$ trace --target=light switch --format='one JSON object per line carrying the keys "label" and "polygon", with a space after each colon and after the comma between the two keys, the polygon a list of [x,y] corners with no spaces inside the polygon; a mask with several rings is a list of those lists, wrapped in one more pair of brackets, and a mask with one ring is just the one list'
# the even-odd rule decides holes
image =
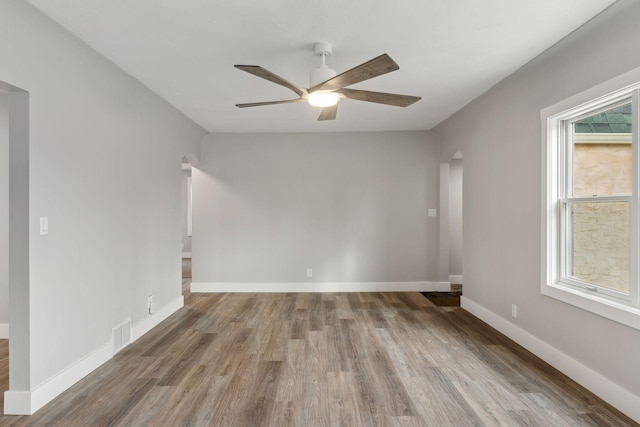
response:
{"label": "light switch", "polygon": [[48,217],[40,217],[40,235],[48,235]]}
{"label": "light switch", "polygon": [[435,209],[428,209],[428,217],[436,217],[437,215],[437,210]]}

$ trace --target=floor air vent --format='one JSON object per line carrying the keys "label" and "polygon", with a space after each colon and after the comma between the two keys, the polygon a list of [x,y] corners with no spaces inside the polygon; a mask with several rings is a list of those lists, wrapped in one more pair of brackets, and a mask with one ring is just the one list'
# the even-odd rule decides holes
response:
{"label": "floor air vent", "polygon": [[113,353],[114,355],[131,343],[131,321],[127,320],[122,324],[113,328],[112,334],[113,346]]}

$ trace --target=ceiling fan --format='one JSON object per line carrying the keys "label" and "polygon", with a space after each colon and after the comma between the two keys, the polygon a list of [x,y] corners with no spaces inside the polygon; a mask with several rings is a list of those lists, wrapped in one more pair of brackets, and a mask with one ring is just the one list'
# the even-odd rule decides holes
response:
{"label": "ceiling fan", "polygon": [[351,89],[345,87],[400,69],[399,67],[386,53],[338,75],[325,64],[326,59],[332,52],[332,46],[328,43],[315,43],[314,48],[314,53],[322,58],[322,64],[310,71],[310,88],[306,89],[297,86],[269,71],[259,66],[251,65],[234,65],[239,69],[287,88],[296,93],[298,98],[285,100],[236,104],[240,108],[300,102],[307,102],[312,105],[323,108],[318,121],[335,120],[337,112],[338,103],[341,98],[405,107],[417,102],[421,97],[379,92]]}

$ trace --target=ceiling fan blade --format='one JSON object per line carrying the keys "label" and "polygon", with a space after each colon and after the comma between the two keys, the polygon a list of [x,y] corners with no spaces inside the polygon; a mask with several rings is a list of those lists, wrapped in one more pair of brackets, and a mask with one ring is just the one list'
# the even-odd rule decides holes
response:
{"label": "ceiling fan blade", "polygon": [[259,77],[265,79],[289,89],[296,93],[298,96],[302,97],[306,92],[305,90],[296,86],[275,74],[259,66],[249,65],[234,65],[234,67]]}
{"label": "ceiling fan blade", "polygon": [[338,104],[334,104],[336,105],[328,107],[323,108],[323,109],[320,115],[317,120],[320,121],[331,120],[335,120],[337,112]]}
{"label": "ceiling fan blade", "polygon": [[341,88],[375,77],[400,69],[399,67],[387,54],[383,54],[369,61],[355,67],[313,87],[308,90],[309,94],[318,90],[333,90]]}
{"label": "ceiling fan blade", "polygon": [[299,98],[295,99],[288,100],[272,101],[262,102],[250,103],[236,104],[236,106],[240,108],[253,107],[260,106],[273,105],[289,103],[300,102],[304,102],[306,101],[302,98]]}
{"label": "ceiling fan blade", "polygon": [[388,93],[357,90],[343,88],[335,91],[344,95],[345,98],[363,101],[378,103],[402,107],[406,107],[420,100],[422,98],[420,97]]}

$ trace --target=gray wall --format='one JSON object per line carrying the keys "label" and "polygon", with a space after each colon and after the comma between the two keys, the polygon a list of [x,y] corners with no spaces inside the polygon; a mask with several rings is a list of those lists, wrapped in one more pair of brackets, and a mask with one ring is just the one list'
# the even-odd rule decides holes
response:
{"label": "gray wall", "polygon": [[[9,321],[9,215],[9,125],[8,96],[0,88],[0,325],[4,325],[8,325]],[[0,338],[8,338],[1,333],[0,333]],[[5,327],[0,326],[0,330]]]}
{"label": "gray wall", "polygon": [[[35,387],[110,341],[112,327],[129,318],[136,324],[147,317],[147,295],[154,294],[159,309],[181,297],[180,258],[181,159],[188,152],[196,152],[204,131],[139,83],[22,1],[7,0],[0,3],[0,58],[0,80],[28,91],[30,96],[30,285],[30,348],[30,389]],[[49,236],[38,236],[38,219],[41,215],[49,217]]]}
{"label": "gray wall", "polygon": [[[640,331],[628,327],[541,295],[540,249],[541,237],[541,109],[640,65],[638,50],[640,43],[640,1],[623,0],[503,81],[434,129],[442,144],[441,159],[445,163],[458,148],[464,154],[464,293],[466,297],[603,375],[640,397]],[[518,305],[518,319],[511,319],[510,312],[512,302]]]}
{"label": "gray wall", "polygon": [[[427,208],[438,206],[438,141],[428,132],[277,134],[210,134],[203,141],[200,167],[193,170],[194,194],[193,282],[392,282],[437,280],[438,234],[438,218],[427,218]],[[313,278],[307,279],[306,268],[313,268]]]}
{"label": "gray wall", "polygon": [[[0,82],[0,86],[5,86],[8,91],[4,96],[8,107],[9,137],[9,254],[9,293],[11,302],[9,306],[10,339],[9,346],[10,390],[28,390],[30,386],[30,343],[30,298],[29,275],[29,227],[30,223],[29,212],[30,183],[29,152],[29,99],[27,93]],[[5,398],[5,411],[10,406]]]}

